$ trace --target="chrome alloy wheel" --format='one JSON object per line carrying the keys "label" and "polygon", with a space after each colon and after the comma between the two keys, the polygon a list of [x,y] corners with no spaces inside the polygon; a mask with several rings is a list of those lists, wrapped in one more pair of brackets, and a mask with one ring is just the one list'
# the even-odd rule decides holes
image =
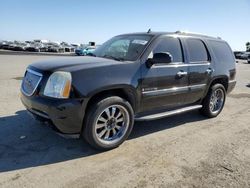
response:
{"label": "chrome alloy wheel", "polygon": [[225,98],[224,94],[225,95],[222,89],[220,88],[216,89],[212,94],[210,100],[209,106],[210,110],[212,113],[216,113],[220,111],[222,109],[224,102]]}
{"label": "chrome alloy wheel", "polygon": [[102,111],[96,120],[95,125],[95,131],[96,137],[101,143],[106,144],[113,144],[118,142],[123,138],[126,133],[128,129],[130,120],[129,113],[126,108],[120,105],[113,105],[106,108],[106,109]]}

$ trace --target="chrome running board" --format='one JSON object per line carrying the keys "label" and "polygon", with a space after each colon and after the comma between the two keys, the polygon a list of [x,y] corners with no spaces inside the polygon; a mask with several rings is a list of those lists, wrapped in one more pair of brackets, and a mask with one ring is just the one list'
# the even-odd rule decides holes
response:
{"label": "chrome running board", "polygon": [[202,108],[202,105],[193,105],[195,106],[191,106],[182,108],[175,110],[163,112],[156,114],[148,115],[139,117],[135,117],[135,121],[148,121],[155,120],[163,118],[174,115],[190,111]]}

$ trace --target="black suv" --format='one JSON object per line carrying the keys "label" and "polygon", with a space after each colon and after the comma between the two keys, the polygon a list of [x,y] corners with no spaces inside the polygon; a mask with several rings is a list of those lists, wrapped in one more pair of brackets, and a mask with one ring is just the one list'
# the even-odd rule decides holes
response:
{"label": "black suv", "polygon": [[141,121],[153,120],[192,110],[199,109],[201,113],[209,117],[215,117],[222,111],[226,97],[226,93],[232,91],[236,83],[235,78],[236,72],[234,55],[228,44],[219,38],[179,32],[166,33],[147,32],[149,33],[135,33],[116,36],[106,42],[87,57],[79,57],[65,58],[35,63],[28,66],[21,88],[22,93],[21,98],[24,105],[37,119],[51,122],[63,134],[77,134],[83,137],[90,144],[96,148],[106,150],[114,148],[118,146],[127,139],[133,127],[134,120]]}

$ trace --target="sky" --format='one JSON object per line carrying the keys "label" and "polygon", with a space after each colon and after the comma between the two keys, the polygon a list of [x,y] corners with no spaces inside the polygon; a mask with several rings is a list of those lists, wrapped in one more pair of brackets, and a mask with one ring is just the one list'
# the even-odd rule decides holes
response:
{"label": "sky", "polygon": [[150,27],[152,31],[176,31],[178,30],[205,34],[213,36],[218,36],[227,41],[231,46],[233,50],[245,50],[245,43],[250,40],[250,0],[1,0],[0,7],[0,40],[21,40],[48,39],[54,41],[65,41],[71,43],[87,43],[90,41],[95,41],[100,44],[104,42],[115,35],[132,32],[146,32]]}

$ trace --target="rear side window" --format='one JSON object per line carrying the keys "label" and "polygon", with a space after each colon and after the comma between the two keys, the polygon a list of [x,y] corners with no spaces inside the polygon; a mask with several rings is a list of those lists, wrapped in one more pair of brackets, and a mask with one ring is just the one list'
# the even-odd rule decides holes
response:
{"label": "rear side window", "polygon": [[224,42],[214,41],[209,41],[210,45],[217,60],[221,63],[234,63],[234,57],[231,49],[228,44]]}
{"label": "rear side window", "polygon": [[169,53],[171,54],[173,58],[173,62],[183,62],[182,51],[182,50],[179,39],[175,38],[167,37],[163,38],[161,40],[156,46],[153,50],[151,54],[151,56],[156,53],[160,53],[162,52]]}
{"label": "rear side window", "polygon": [[202,62],[207,61],[209,60],[207,50],[204,44],[201,40],[197,39],[187,39],[186,41],[188,53],[189,53],[189,61],[192,62]]}

